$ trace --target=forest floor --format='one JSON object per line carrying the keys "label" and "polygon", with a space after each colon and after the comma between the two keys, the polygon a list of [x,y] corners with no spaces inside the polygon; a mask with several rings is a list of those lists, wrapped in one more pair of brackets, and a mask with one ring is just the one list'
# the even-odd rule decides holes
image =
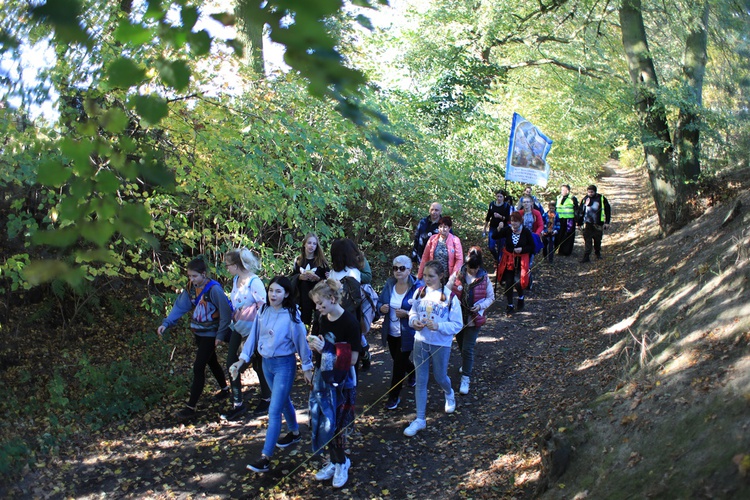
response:
{"label": "forest floor", "polygon": [[[449,371],[457,396],[457,409],[452,415],[443,412],[444,397],[431,379],[426,429],[413,437],[404,437],[403,430],[415,416],[414,389],[404,388],[401,407],[391,412],[384,407],[390,376],[391,359],[379,343],[379,326],[369,334],[373,355],[372,369],[362,374],[358,388],[356,429],[350,443],[351,468],[347,485],[336,491],[329,482],[316,482],[313,476],[322,463],[310,454],[306,389],[300,375],[292,395],[303,432],[303,441],[275,453],[270,473],[256,474],[246,470],[245,464],[258,458],[263,445],[267,418],[249,416],[241,422],[221,423],[217,417],[223,405],[206,402],[194,422],[180,425],[171,415],[180,405],[149,411],[96,434],[86,446],[61,452],[57,457],[27,472],[21,482],[4,490],[8,496],[30,498],[400,498],[419,499],[460,498],[531,498],[537,496],[546,482],[542,441],[547,430],[562,432],[590,418],[590,403],[603,393],[626,384],[628,365],[636,354],[626,349],[615,356],[602,355],[629,332],[607,329],[632,314],[649,300],[647,293],[635,298],[627,290],[638,287],[631,268],[619,257],[634,247],[656,241],[656,226],[645,174],[620,168],[613,162],[596,183],[612,204],[614,222],[604,237],[603,259],[580,264],[583,242],[578,233],[573,257],[556,256],[553,264],[537,259],[533,291],[528,293],[525,311],[505,317],[505,300],[501,295],[490,310],[476,347],[474,374],[469,395],[458,395],[460,354],[453,348]],[[251,374],[246,376],[248,399],[254,390]],[[642,223],[651,216],[649,227]]]}

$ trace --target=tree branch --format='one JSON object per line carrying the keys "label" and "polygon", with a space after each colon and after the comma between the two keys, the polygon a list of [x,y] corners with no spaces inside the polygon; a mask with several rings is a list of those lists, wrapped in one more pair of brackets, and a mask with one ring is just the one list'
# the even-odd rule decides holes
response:
{"label": "tree branch", "polygon": [[580,74],[596,79],[601,79],[600,74],[603,72],[593,69],[575,65],[549,58],[533,60],[512,64],[502,66],[508,69],[515,69],[525,67],[538,66],[550,64],[560,67],[567,70],[574,71]]}

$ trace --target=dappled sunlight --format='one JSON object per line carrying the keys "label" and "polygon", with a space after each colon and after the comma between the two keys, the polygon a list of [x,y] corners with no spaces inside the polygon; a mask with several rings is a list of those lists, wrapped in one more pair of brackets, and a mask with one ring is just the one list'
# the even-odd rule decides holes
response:
{"label": "dappled sunlight", "polygon": [[663,366],[661,373],[664,376],[673,376],[683,371],[696,365],[700,360],[700,355],[698,351],[694,349],[686,350],[680,352],[672,349],[666,349],[662,354],[655,359],[655,361]]}
{"label": "dappled sunlight", "polygon": [[587,359],[576,368],[576,371],[583,371],[594,367],[606,361],[616,357],[626,348],[628,339],[624,338],[595,357],[593,358]]}
{"label": "dappled sunlight", "polygon": [[506,339],[503,337],[496,337],[498,338],[483,336],[477,338],[477,343],[494,343],[503,341]]}
{"label": "dappled sunlight", "polygon": [[485,488],[487,484],[491,484],[497,482],[498,476],[503,477],[512,478],[514,486],[521,488],[535,483],[539,481],[541,476],[541,457],[538,451],[534,450],[523,454],[515,453],[507,453],[499,455],[485,470],[475,470],[466,475],[465,484],[465,489],[472,490]]}
{"label": "dappled sunlight", "polygon": [[607,328],[603,333],[609,335],[619,333],[625,330],[630,328],[637,319],[637,315],[633,315]]}

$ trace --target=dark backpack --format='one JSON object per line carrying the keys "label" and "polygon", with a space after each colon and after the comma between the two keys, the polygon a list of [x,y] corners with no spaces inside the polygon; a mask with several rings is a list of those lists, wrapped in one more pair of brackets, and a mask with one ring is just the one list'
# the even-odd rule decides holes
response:
{"label": "dark backpack", "polygon": [[355,315],[358,320],[361,320],[362,316],[361,312],[362,298],[361,285],[356,279],[350,276],[345,276],[340,280],[342,284],[342,296],[340,305],[347,311]]}

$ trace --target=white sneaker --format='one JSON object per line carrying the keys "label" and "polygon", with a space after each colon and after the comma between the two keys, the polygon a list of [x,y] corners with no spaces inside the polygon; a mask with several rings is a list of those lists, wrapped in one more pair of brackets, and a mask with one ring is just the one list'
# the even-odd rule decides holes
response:
{"label": "white sneaker", "polygon": [[348,471],[350,467],[350,460],[347,456],[345,463],[341,464],[335,464],[335,470],[333,478],[332,485],[335,488],[340,488],[344,486],[348,480]]}
{"label": "white sneaker", "polygon": [[424,430],[426,427],[426,420],[422,419],[415,419],[404,431],[405,436],[411,437],[417,434],[420,430]]}
{"label": "white sneaker", "polygon": [[315,474],[315,479],[319,481],[324,481],[330,479],[334,476],[336,467],[334,463],[328,462],[324,467]]}
{"label": "white sneaker", "polygon": [[450,394],[445,396],[445,412],[448,413],[452,413],[454,412],[456,407],[455,394],[453,390],[451,388],[451,392]]}
{"label": "white sneaker", "polygon": [[460,387],[459,392],[464,395],[469,393],[470,379],[468,376],[462,376],[461,379]]}

